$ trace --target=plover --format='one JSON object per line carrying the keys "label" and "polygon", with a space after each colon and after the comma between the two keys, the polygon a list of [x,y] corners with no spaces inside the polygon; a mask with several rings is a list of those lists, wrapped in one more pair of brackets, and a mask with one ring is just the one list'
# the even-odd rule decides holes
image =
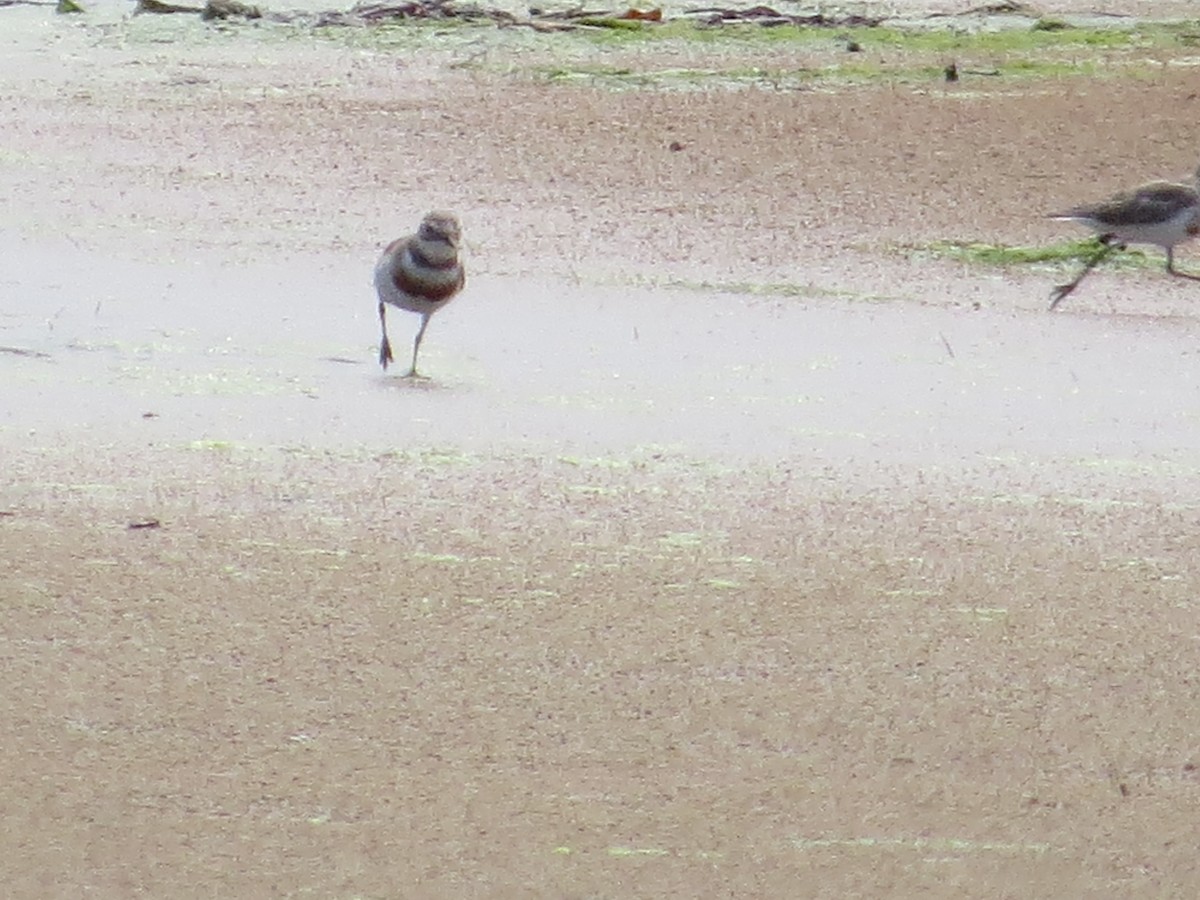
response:
{"label": "plover", "polygon": [[416,233],[392,242],[385,250],[375,268],[374,279],[379,300],[378,310],[382,334],[379,357],[380,364],[386,370],[393,357],[386,325],[386,305],[390,305],[421,315],[421,323],[414,341],[411,367],[406,377],[416,376],[417,354],[428,323],[433,313],[442,308],[463,288],[466,274],[458,258],[460,226],[456,216],[446,212],[430,212],[423,219]]}
{"label": "plover", "polygon": [[[1172,260],[1175,246],[1200,233],[1200,194],[1195,186],[1172,182],[1156,181],[1141,186],[1130,192],[1118,194],[1098,204],[1078,207],[1050,218],[1073,221],[1091,228],[1099,234],[1100,247],[1071,282],[1056,287],[1051,295],[1051,311],[1072,292],[1089,272],[1115,250],[1123,249],[1127,243],[1153,244],[1163,248],[1166,255],[1166,271],[1174,276],[1196,280],[1200,277],[1177,271]],[[1200,182],[1200,169],[1195,176]]]}

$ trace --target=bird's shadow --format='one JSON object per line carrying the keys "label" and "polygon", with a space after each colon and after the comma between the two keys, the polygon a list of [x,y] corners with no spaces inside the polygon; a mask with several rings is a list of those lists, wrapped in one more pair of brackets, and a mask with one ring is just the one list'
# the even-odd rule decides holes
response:
{"label": "bird's shadow", "polygon": [[393,375],[382,373],[378,377],[379,384],[387,390],[431,393],[438,392],[448,392],[454,390],[455,385],[434,379],[424,375]]}
{"label": "bird's shadow", "polygon": [[[396,368],[389,372],[376,370],[375,377],[379,385],[387,390],[430,392],[450,392],[464,387],[465,383],[441,380],[422,374],[399,374]],[[324,362],[351,365],[362,365],[362,360],[338,356],[321,357]],[[0,346],[0,352],[5,349]]]}

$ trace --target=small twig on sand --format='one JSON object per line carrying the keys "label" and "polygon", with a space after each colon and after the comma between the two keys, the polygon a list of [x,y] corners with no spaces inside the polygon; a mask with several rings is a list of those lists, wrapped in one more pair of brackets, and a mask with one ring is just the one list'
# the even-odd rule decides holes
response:
{"label": "small twig on sand", "polygon": [[943,333],[939,332],[939,336],[950,358],[955,360],[956,356],[948,340]]}

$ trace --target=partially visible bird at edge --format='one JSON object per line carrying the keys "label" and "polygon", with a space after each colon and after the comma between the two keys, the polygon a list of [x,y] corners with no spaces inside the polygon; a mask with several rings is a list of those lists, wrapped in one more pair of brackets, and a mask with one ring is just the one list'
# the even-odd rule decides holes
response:
{"label": "partially visible bird at edge", "polygon": [[[1051,295],[1051,310],[1074,291],[1090,271],[1115,251],[1124,250],[1127,244],[1152,244],[1162,248],[1166,255],[1166,271],[1173,276],[1200,281],[1200,276],[1178,271],[1174,265],[1174,247],[1200,233],[1200,193],[1195,185],[1162,181],[1154,181],[1096,204],[1077,207],[1049,218],[1073,221],[1093,229],[1098,235],[1099,247],[1073,280],[1054,289]],[[1200,182],[1200,169],[1195,177]]]}

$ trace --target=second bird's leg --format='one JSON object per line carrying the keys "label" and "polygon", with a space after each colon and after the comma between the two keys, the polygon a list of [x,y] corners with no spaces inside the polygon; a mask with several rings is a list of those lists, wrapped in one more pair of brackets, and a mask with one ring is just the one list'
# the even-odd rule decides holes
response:
{"label": "second bird's leg", "polygon": [[1066,284],[1057,286],[1051,293],[1051,303],[1049,309],[1054,310],[1057,305],[1074,291],[1087,274],[1114,251],[1124,249],[1124,245],[1117,242],[1113,234],[1104,234],[1099,237],[1099,246],[1096,252],[1086,262],[1083,268],[1073,280]]}
{"label": "second bird's leg", "polygon": [[1166,271],[1171,275],[1191,280],[1196,280],[1200,281],[1200,276],[1195,275],[1179,271],[1174,268],[1173,257],[1173,247],[1166,248],[1167,260],[1167,264]]}
{"label": "second bird's leg", "polygon": [[378,305],[378,310],[382,333],[379,357],[379,361],[385,372],[389,364],[394,361],[394,359],[387,333],[386,324],[386,309],[385,304],[381,301]]}

